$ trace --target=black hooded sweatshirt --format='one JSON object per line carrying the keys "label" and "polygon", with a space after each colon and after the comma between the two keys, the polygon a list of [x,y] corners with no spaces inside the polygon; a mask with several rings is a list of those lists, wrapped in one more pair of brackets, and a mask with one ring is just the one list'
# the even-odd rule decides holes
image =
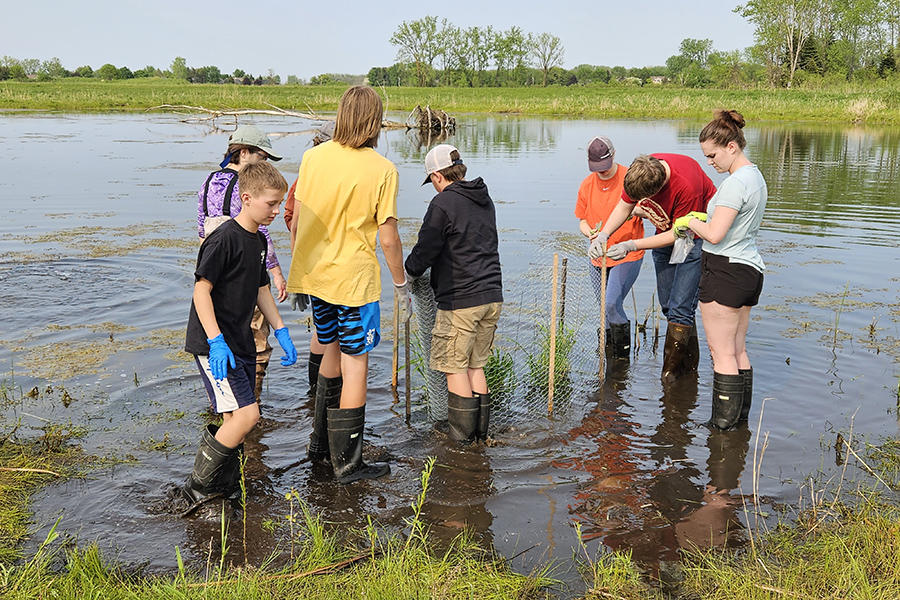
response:
{"label": "black hooded sweatshirt", "polygon": [[450,310],[474,307],[503,300],[501,270],[498,248],[495,208],[484,181],[479,177],[471,181],[453,182],[433,198],[427,211],[415,245],[405,262],[406,271],[413,277],[419,277],[431,266],[430,280],[439,309]]}

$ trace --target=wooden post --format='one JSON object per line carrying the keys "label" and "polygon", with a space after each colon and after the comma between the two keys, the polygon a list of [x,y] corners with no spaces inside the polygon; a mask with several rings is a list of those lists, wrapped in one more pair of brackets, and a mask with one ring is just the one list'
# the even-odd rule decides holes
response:
{"label": "wooden post", "polygon": [[395,292],[394,297],[393,324],[392,322],[393,339],[394,343],[392,353],[392,388],[396,389],[398,384],[399,358],[399,347],[400,343],[399,328],[399,299],[397,294]]}
{"label": "wooden post", "polygon": [[601,314],[599,334],[599,355],[600,359],[599,376],[601,384],[605,380],[606,362],[606,295],[607,269],[606,242],[604,241],[602,245],[603,253],[601,259]]}
{"label": "wooden post", "polygon": [[408,424],[411,416],[411,379],[410,356],[410,326],[409,321],[406,321],[405,326],[405,389],[406,411],[406,420]]}
{"label": "wooden post", "polygon": [[552,293],[551,308],[550,329],[549,352],[548,394],[548,413],[553,413],[553,401],[555,378],[555,353],[556,347],[557,313],[558,279],[558,270],[559,258],[558,253],[554,253],[552,279]]}
{"label": "wooden post", "polygon": [[565,317],[566,296],[567,282],[567,257],[563,257],[562,262],[561,288],[560,309],[560,315],[559,319],[561,328],[564,327]]}

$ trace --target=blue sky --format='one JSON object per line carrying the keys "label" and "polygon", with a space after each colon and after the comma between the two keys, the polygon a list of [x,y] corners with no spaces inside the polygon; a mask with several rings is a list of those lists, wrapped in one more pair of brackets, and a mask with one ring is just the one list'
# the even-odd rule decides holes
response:
{"label": "blue sky", "polygon": [[582,63],[632,67],[664,64],[667,58],[676,53],[683,38],[712,39],[715,50],[742,50],[753,43],[753,27],[733,11],[737,0],[646,0],[642,2],[607,2],[583,0],[564,0],[560,2],[455,0],[426,11],[425,4],[401,0],[321,2],[271,0],[266,2],[163,0],[137,2],[126,0],[31,0],[0,0],[5,23],[0,41],[0,55],[44,60],[57,56],[69,70],[85,64],[96,69],[106,63],[137,69],[150,65],[166,69],[177,55],[185,57],[189,67],[214,65],[229,73],[238,67],[257,76],[272,69],[284,79],[291,74],[305,79],[321,73],[365,73],[373,66],[387,66],[396,61],[396,49],[388,41],[400,22],[435,15],[460,27],[489,26],[503,30],[516,26],[533,33],[548,32],[561,38],[565,50],[564,65],[568,69]]}

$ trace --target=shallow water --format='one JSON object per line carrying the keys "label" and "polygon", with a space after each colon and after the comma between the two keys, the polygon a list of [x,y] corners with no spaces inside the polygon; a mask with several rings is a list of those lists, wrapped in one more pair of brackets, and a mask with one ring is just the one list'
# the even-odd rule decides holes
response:
{"label": "shallow water", "polygon": [[[524,571],[556,559],[559,577],[577,587],[577,575],[570,563],[578,525],[590,551],[629,548],[651,570],[689,544],[742,544],[754,490],[770,522],[779,507],[796,505],[812,476],[818,485],[841,472],[833,447],[837,435],[896,436],[900,335],[900,254],[894,237],[900,223],[898,130],[763,124],[748,128],[748,153],[768,179],[770,199],[759,243],[768,268],[761,305],[754,310],[748,339],[755,375],[750,431],[712,435],[701,425],[709,416],[711,365],[703,351],[698,379],[664,391],[659,381],[661,350],[653,351],[653,318],[630,365],[615,365],[602,387],[596,379],[596,305],[585,279],[585,261],[573,211],[578,184],[586,174],[585,143],[600,132],[612,138],[623,165],[640,152],[681,152],[703,160],[695,138],[702,123],[670,121],[585,121],[463,116],[451,142],[460,148],[472,176],[484,176],[496,201],[507,301],[497,343],[515,358],[517,376],[527,377],[526,357],[535,353],[535,323],[547,321],[553,252],[568,258],[566,321],[575,330],[568,389],[558,388],[552,418],[546,415],[547,394],[520,387],[494,419],[496,446],[461,449],[433,430],[422,396],[422,376],[414,371],[411,420],[405,422],[402,378],[399,398],[391,393],[390,297],[385,295],[385,339],[372,355],[366,432],[370,456],[391,460],[391,476],[342,488],[303,461],[312,417],[304,364],[285,369],[273,360],[263,398],[263,423],[249,442],[248,558],[257,563],[276,549],[287,550],[287,493],[294,488],[313,510],[332,522],[364,526],[367,515],[390,528],[403,528],[425,458],[438,457],[424,516],[441,539],[450,539],[465,526]],[[121,561],[157,571],[175,568],[175,545],[188,560],[204,563],[211,543],[218,554],[219,524],[212,518],[178,519],[159,512],[166,485],[184,480],[192,463],[207,401],[192,364],[180,350],[189,304],[196,245],[196,190],[223,153],[228,133],[161,114],[117,115],[0,115],[0,151],[6,159],[0,186],[6,217],[0,225],[0,366],[6,388],[39,389],[38,397],[3,406],[4,429],[18,419],[35,434],[47,421],[83,427],[85,451],[122,460],[119,464],[40,491],[33,505],[38,525],[46,528],[62,515],[61,527],[84,543],[95,540]],[[407,252],[434,190],[420,187],[425,146],[412,134],[390,130],[379,147],[399,169],[401,227]],[[256,120],[286,159],[277,165],[291,183],[312,134],[310,123],[266,117]],[[644,322],[656,287],[648,256],[627,309]],[[280,307],[299,349],[309,343],[308,316]],[[287,232],[280,218],[271,226],[283,265],[288,266]],[[769,438],[763,457],[757,433]],[[230,552],[243,561],[237,537]]]}

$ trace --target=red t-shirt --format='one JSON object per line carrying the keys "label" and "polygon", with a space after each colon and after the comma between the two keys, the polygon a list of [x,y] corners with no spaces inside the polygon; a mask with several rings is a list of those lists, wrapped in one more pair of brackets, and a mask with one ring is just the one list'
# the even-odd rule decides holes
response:
{"label": "red t-shirt", "polygon": [[[679,217],[683,216],[693,211],[706,212],[706,208],[709,201],[716,192],[716,188],[711,179],[705,174],[698,162],[686,155],[659,153],[650,155],[666,163],[670,170],[670,178],[658,193],[651,197],[663,210],[669,216],[672,223]],[[622,199],[634,205],[639,199],[633,200],[623,191]]]}

